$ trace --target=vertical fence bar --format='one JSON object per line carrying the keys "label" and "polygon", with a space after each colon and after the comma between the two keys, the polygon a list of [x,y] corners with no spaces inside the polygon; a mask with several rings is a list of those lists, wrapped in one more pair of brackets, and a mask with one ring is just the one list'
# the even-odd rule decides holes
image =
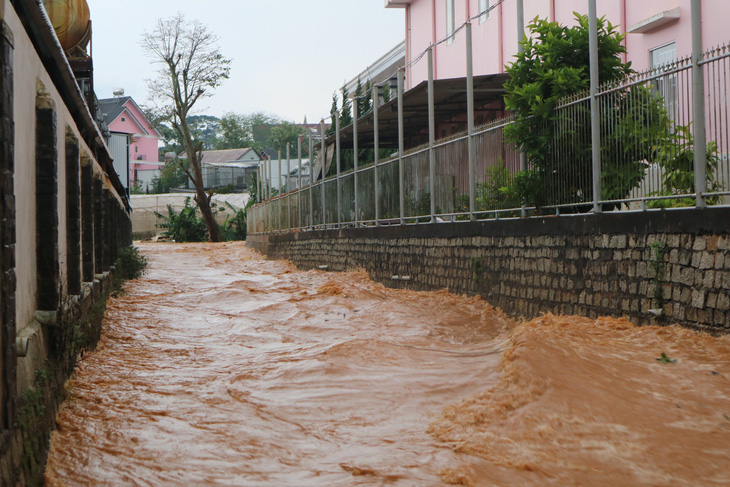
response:
{"label": "vertical fence bar", "polygon": [[[286,186],[287,193],[291,193],[291,169],[290,148],[290,144],[288,141],[286,147],[287,163]],[[288,222],[287,227],[290,228],[291,226],[291,199],[289,196],[287,199],[287,208]]]}
{"label": "vertical fence bar", "polygon": [[323,119],[320,124],[321,140],[322,163],[322,167],[321,184],[320,182],[321,190],[322,218],[322,222],[326,230],[327,221],[326,214],[325,180],[327,169],[326,159],[327,159],[326,153],[325,128],[325,124]]}
{"label": "vertical fence bar", "polygon": [[428,147],[429,165],[429,180],[430,202],[430,209],[431,221],[433,224],[436,220],[435,216],[436,212],[436,195],[435,190],[436,164],[434,148],[435,138],[435,122],[434,89],[434,74],[433,51],[433,46],[429,46],[428,51],[428,115],[429,137]]}
{"label": "vertical fence bar", "polygon": [[[523,41],[525,36],[524,17],[524,7],[523,0],[516,0],[516,7],[518,47],[517,49],[518,53],[522,53],[524,50]],[[527,171],[528,167],[527,155],[521,150],[519,155],[520,165],[520,171]],[[524,218],[527,214],[527,213],[525,204],[522,204],[521,210],[521,214]]]}
{"label": "vertical fence bar", "polygon": [[336,220],[339,226],[341,223],[341,162],[340,139],[340,114],[336,111],[334,115],[335,131],[336,129],[335,135],[336,171],[336,208],[337,218]]}
{"label": "vertical fence bar", "polygon": [[309,141],[309,186],[309,225],[312,229],[314,225],[314,204],[313,197],[314,175],[314,164],[315,160],[313,152],[314,148],[311,130],[308,127]]}
{"label": "vertical fence bar", "polygon": [[403,108],[404,76],[404,72],[403,68],[399,68],[397,72],[398,124],[398,139],[399,187],[400,220],[400,224],[404,224],[405,212],[405,205],[404,162],[403,157],[405,144],[404,139],[404,112]]}
{"label": "vertical fence bar", "polygon": [[705,193],[707,185],[706,162],[706,142],[704,68],[700,63],[703,55],[702,46],[702,17],[701,0],[691,0],[692,39],[692,60],[693,112],[694,136],[694,176],[696,199],[696,207],[701,208],[706,207]]}
{"label": "vertical fence bar", "polygon": [[475,210],[476,202],[476,150],[474,138],[474,94],[473,71],[472,32],[472,27],[471,22],[467,22],[465,34],[466,36],[466,61],[467,105],[468,141],[468,175],[469,197],[469,214],[471,222],[476,220]]}
{"label": "vertical fence bar", "polygon": [[282,193],[283,188],[282,181],[282,164],[281,166],[282,157],[281,150],[278,151],[278,156],[277,169],[278,169],[276,178],[277,182],[278,190],[279,197]]}
{"label": "vertical fence bar", "polygon": [[374,186],[375,208],[375,215],[376,225],[380,226],[380,207],[379,174],[378,163],[379,165],[379,101],[378,86],[376,85],[373,89],[373,105],[374,127]]}
{"label": "vertical fence bar", "polygon": [[261,185],[262,179],[262,174],[263,176],[261,161],[260,161],[258,166],[257,169],[257,197],[259,204],[262,200],[262,183]]}
{"label": "vertical fence bar", "polygon": [[590,61],[590,101],[591,123],[592,157],[592,177],[593,199],[593,208],[595,213],[601,213],[601,208],[598,202],[601,198],[601,155],[600,148],[601,144],[600,123],[600,112],[599,101],[597,96],[599,84],[598,45],[597,20],[596,0],[589,0],[589,39]]}
{"label": "vertical fence bar", "polygon": [[297,146],[298,154],[298,171],[297,192],[298,214],[298,228],[302,229],[302,204],[301,200],[302,188],[302,142],[301,135],[297,137],[298,147]]}
{"label": "vertical fence bar", "polygon": [[359,182],[358,178],[359,160],[358,149],[359,151],[358,140],[358,119],[359,115],[358,111],[360,98],[355,97],[352,105],[353,113],[353,145],[354,167],[354,221],[355,227],[359,227],[359,203],[358,199],[359,191]]}

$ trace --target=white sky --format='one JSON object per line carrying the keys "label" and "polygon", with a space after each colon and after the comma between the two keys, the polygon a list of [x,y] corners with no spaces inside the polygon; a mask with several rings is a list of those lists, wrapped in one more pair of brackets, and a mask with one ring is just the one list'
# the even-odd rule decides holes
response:
{"label": "white sky", "polygon": [[308,122],[316,122],[329,114],[333,92],[402,41],[405,35],[404,11],[400,9],[385,9],[383,0],[261,0],[88,0],[93,26],[93,53],[96,94],[100,98],[111,98],[114,88],[122,88],[140,104],[146,104],[149,95],[145,80],[155,76],[156,69],[139,45],[144,31],[152,31],[157,20],[181,12],[190,20],[196,19],[218,34],[222,54],[233,60],[230,78],[211,97],[200,101],[195,113],[221,116],[226,112],[245,113],[264,111],[294,122],[302,122],[306,114]]}

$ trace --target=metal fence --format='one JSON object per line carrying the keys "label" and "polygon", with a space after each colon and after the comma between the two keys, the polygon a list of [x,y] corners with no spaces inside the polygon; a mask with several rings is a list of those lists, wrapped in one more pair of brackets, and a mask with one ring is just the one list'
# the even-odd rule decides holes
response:
{"label": "metal fence", "polygon": [[[570,97],[559,105],[556,116],[540,130],[551,139],[543,158],[540,192],[535,206],[525,207],[514,190],[515,175],[520,174],[520,153],[504,139],[503,130],[513,119],[507,118],[425,145],[326,179],[265,201],[249,210],[249,234],[294,230],[303,231],[315,229],[522,217],[550,214],[571,214],[590,211],[648,211],[698,205],[724,205],[730,192],[730,115],[728,111],[728,94],[730,90],[730,48],[726,46],[706,52],[700,63],[704,76],[705,159],[704,178],[695,180],[694,65],[690,57],[613,84],[602,86],[596,96],[600,115],[600,174],[592,166],[591,121],[591,98],[587,93]],[[474,143],[473,186],[470,180],[469,144]],[[595,198],[593,192],[595,178],[599,178],[601,194]]]}

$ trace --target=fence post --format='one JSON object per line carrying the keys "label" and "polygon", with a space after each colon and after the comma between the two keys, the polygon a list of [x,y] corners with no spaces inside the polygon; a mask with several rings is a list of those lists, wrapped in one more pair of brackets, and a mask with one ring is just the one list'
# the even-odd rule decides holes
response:
{"label": "fence post", "polygon": [[278,150],[278,163],[277,161],[278,168],[277,175],[278,195],[281,196],[283,192],[282,175],[282,166],[281,162],[282,158],[281,150]]}
{"label": "fence post", "polygon": [[705,90],[704,67],[700,63],[703,57],[702,34],[702,17],[701,0],[691,0],[692,37],[692,66],[693,102],[694,147],[694,178],[697,208],[706,208],[706,200],[704,194],[707,188],[706,157],[705,97]]}
{"label": "fence post", "polygon": [[601,154],[600,115],[600,109],[597,96],[599,84],[598,43],[596,0],[589,0],[589,39],[590,61],[590,101],[591,123],[592,155],[592,177],[593,199],[593,207],[594,213],[601,213],[601,208],[598,202],[601,200]]}
{"label": "fence post", "polygon": [[467,22],[466,27],[466,71],[467,93],[467,111],[468,133],[468,174],[469,196],[469,214],[471,222],[476,220],[475,210],[476,204],[476,151],[474,137],[474,127],[475,123],[474,116],[474,92],[473,73],[472,28],[471,22]]}
{"label": "fence post", "polygon": [[340,133],[340,116],[339,112],[335,112],[334,116],[335,130],[335,135],[336,171],[336,189],[337,193],[336,198],[336,205],[337,221],[338,227],[341,223],[341,168]]}
{"label": "fence post", "polygon": [[380,215],[379,176],[378,168],[379,160],[379,103],[378,86],[374,85],[372,93],[373,99],[374,133],[374,187],[375,209],[375,214],[376,226],[380,226]]}
{"label": "fence post", "polygon": [[315,160],[313,152],[314,148],[312,135],[312,131],[308,127],[309,143],[309,210],[309,224],[310,228],[314,227],[313,213],[314,211],[313,191],[314,179],[313,181],[314,173],[314,166]]}
{"label": "fence post", "polygon": [[287,225],[287,229],[291,229],[291,169],[290,148],[290,144],[288,141],[286,147],[287,163],[286,186],[287,193],[288,195],[286,200],[288,220]]}
{"label": "fence post", "polygon": [[397,70],[397,87],[398,109],[398,142],[399,148],[398,152],[399,162],[399,193],[400,215],[400,221],[401,225],[404,224],[405,212],[404,164],[403,156],[405,144],[404,139],[404,117],[403,102],[404,80],[404,72],[402,67]]}
{"label": "fence post", "polygon": [[355,97],[352,105],[353,111],[353,143],[354,165],[354,214],[355,212],[354,219],[355,227],[358,227],[359,215],[359,203],[358,198],[359,184],[358,177],[359,159],[358,152],[359,148],[358,141],[358,106],[360,98]]}
{"label": "fence post", "polygon": [[261,188],[262,186],[261,182],[262,180],[262,171],[261,160],[257,168],[257,196],[259,204],[262,200]]}
{"label": "fence post", "polygon": [[435,125],[434,88],[434,73],[433,50],[433,46],[429,46],[428,51],[428,114],[429,138],[428,146],[429,164],[429,180],[430,202],[430,213],[431,223],[435,223],[436,205],[435,183],[436,171],[436,165],[434,148],[435,138]]}
{"label": "fence post", "polygon": [[[516,0],[516,8],[518,45],[517,52],[521,53],[525,50],[522,42],[525,36],[524,19],[524,9],[523,0]],[[526,153],[524,151],[520,151],[520,171],[527,171],[528,167],[528,162]],[[526,205],[522,203],[521,210],[521,216],[526,218],[527,214]]]}
{"label": "fence post", "polygon": [[303,227],[302,222],[302,206],[301,202],[302,186],[302,142],[301,135],[297,136],[298,146],[298,170],[297,191],[298,213],[298,228],[300,229]]}
{"label": "fence post", "polygon": [[326,137],[325,124],[323,118],[320,123],[321,141],[321,147],[323,162],[322,166],[321,189],[322,217],[322,222],[325,229],[327,224],[326,211],[325,181],[326,174],[327,170],[326,163],[326,143],[325,139]]}

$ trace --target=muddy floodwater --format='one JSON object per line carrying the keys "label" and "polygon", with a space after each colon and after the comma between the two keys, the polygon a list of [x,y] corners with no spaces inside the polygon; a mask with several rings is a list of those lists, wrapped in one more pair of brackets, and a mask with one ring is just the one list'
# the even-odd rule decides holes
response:
{"label": "muddy floodwater", "polygon": [[456,296],[444,291],[427,293],[388,289],[370,281],[365,273],[302,272],[284,261],[267,261],[241,244],[140,244],[151,261],[147,276],[126,284],[126,294],[110,300],[99,347],[85,355],[67,389],[69,398],[60,411],[46,474],[47,486],[184,485],[277,486],[431,486],[442,485],[509,486],[730,485],[730,337],[717,338],[674,327],[635,327],[627,321],[546,315],[524,324],[513,321],[480,299]]}

